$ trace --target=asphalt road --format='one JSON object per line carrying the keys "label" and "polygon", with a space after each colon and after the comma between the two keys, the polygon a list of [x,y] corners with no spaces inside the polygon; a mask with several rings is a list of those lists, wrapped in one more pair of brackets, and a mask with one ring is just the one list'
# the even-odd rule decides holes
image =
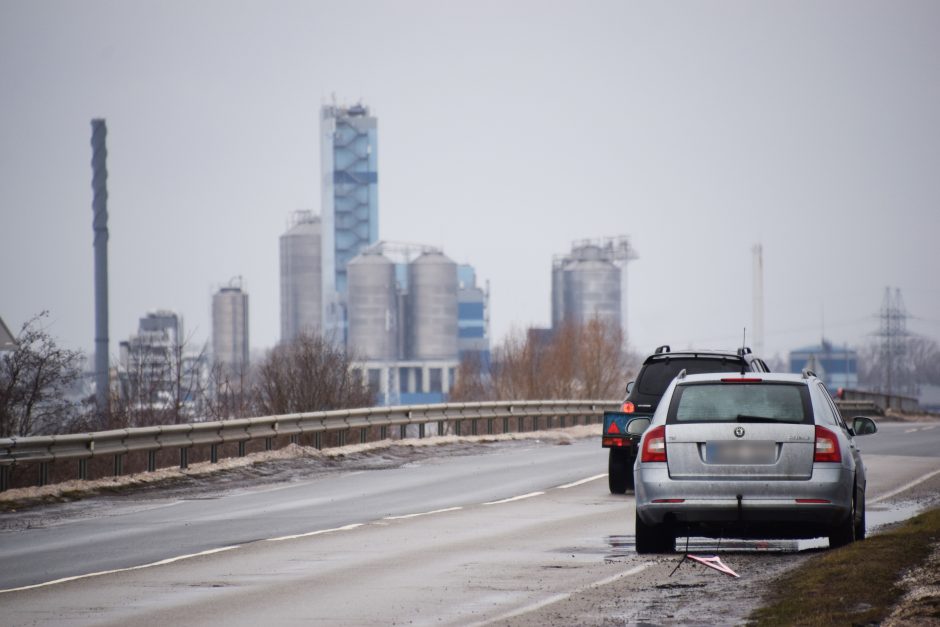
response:
{"label": "asphalt road", "polygon": [[[136,499],[132,495],[94,515],[58,518],[37,528],[0,532],[0,594],[4,624],[250,624],[254,623],[391,624],[459,624],[514,621],[563,603],[580,592],[626,578],[640,580],[656,569],[656,561],[637,557],[632,549],[633,498],[609,495],[605,482],[606,456],[594,438],[564,446],[534,442],[489,449],[483,454],[425,459],[394,469],[335,473],[307,480],[227,493],[214,498]],[[904,497],[893,493],[940,470],[940,425],[882,424],[880,434],[858,439],[869,473],[869,504]],[[873,525],[878,523],[878,506],[869,509]]]}

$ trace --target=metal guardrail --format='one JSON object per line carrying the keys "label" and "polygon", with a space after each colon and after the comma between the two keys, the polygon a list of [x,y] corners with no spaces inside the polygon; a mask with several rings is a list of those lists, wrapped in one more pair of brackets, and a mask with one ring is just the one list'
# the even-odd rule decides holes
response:
{"label": "metal guardrail", "polygon": [[40,464],[40,486],[48,480],[48,464],[64,460],[79,460],[79,479],[87,478],[87,460],[98,457],[114,456],[114,474],[121,474],[123,456],[131,452],[148,451],[148,470],[156,470],[156,452],[168,449],[180,449],[180,467],[188,467],[188,449],[198,445],[210,445],[212,462],[218,461],[218,445],[237,442],[239,455],[245,455],[245,442],[265,438],[266,449],[271,449],[274,437],[289,436],[294,443],[304,434],[314,434],[316,446],[320,448],[320,434],[360,429],[360,441],[365,442],[368,428],[380,427],[380,439],[387,439],[389,427],[400,426],[403,439],[407,425],[419,425],[418,437],[425,437],[424,426],[430,423],[457,423],[457,432],[461,421],[473,421],[471,432],[477,434],[477,421],[487,419],[487,433],[494,433],[493,420],[503,419],[502,432],[509,432],[509,419],[522,419],[517,429],[525,431],[525,418],[532,418],[532,430],[539,429],[539,418],[562,418],[557,426],[566,427],[566,418],[592,417],[601,417],[604,411],[619,408],[619,401],[535,401],[456,403],[340,410],[124,429],[78,434],[5,438],[0,439],[0,491],[8,489],[8,474],[11,468],[23,464]]}

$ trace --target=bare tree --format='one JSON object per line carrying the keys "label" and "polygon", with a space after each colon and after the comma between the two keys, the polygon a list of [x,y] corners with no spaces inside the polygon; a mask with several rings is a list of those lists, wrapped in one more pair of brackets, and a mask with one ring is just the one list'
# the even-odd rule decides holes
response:
{"label": "bare tree", "polygon": [[16,348],[11,352],[0,354],[0,437],[25,436],[43,433],[59,433],[69,431],[80,417],[80,403],[72,399],[75,395],[74,386],[81,381],[82,353],[58,347],[54,340],[41,326],[41,320],[49,314],[43,312],[23,324],[16,340]]}
{"label": "bare tree", "polygon": [[264,414],[279,414],[373,406],[374,397],[358,378],[354,377],[350,369],[353,359],[327,338],[320,335],[301,334],[289,342],[280,345],[271,350],[259,366],[257,384],[258,408]]}

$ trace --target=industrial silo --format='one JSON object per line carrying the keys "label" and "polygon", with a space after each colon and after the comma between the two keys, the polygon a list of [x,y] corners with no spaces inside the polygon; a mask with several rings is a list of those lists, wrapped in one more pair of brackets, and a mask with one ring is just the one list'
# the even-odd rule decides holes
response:
{"label": "industrial silo", "polygon": [[294,213],[292,226],[280,238],[280,285],[281,307],[281,341],[288,341],[302,332],[313,333],[322,333],[321,299],[322,295],[321,250],[322,244],[320,219],[308,211],[299,211]]}
{"label": "industrial silo", "polygon": [[236,373],[243,372],[248,365],[249,346],[248,295],[242,291],[241,281],[231,281],[228,286],[222,287],[212,298],[212,344],[214,361]]}
{"label": "industrial silo", "polygon": [[576,323],[583,324],[595,318],[618,327],[621,321],[621,277],[620,268],[607,259],[599,247],[588,245],[572,251],[571,261],[566,264],[563,271],[564,293],[564,318]]}
{"label": "industrial silo", "polygon": [[398,291],[396,285],[394,264],[380,252],[366,250],[347,263],[348,293],[348,344],[356,359],[363,360],[391,361],[399,358],[398,339]]}
{"label": "industrial silo", "polygon": [[457,264],[439,252],[425,252],[409,264],[408,277],[409,304],[408,333],[410,358],[416,360],[456,360],[458,353],[457,341],[458,331]]}

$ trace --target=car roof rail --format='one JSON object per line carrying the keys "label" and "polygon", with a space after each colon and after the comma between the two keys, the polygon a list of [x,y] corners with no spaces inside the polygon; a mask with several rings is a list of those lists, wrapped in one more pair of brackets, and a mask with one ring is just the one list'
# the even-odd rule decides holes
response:
{"label": "car roof rail", "polygon": [[802,371],[802,375],[804,379],[807,379],[811,377],[817,377],[816,373],[810,369],[804,368]]}
{"label": "car roof rail", "polygon": [[670,353],[671,349],[669,345],[662,345],[658,347],[657,347],[654,354]]}
{"label": "car roof rail", "polygon": [[679,380],[683,380],[687,374],[687,370],[686,369],[682,369],[678,374],[676,378]]}

